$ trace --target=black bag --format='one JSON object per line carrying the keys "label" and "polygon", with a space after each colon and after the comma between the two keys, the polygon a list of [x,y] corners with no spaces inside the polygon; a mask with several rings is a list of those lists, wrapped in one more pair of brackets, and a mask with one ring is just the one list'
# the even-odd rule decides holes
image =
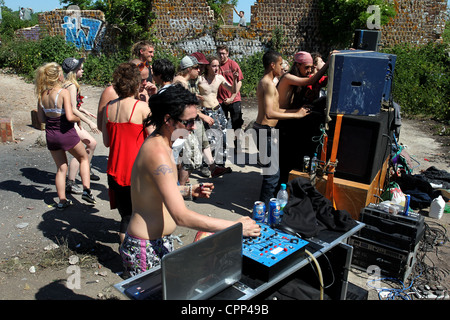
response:
{"label": "black bag", "polygon": [[299,234],[305,238],[315,237],[321,230],[333,230],[343,232],[350,230],[357,224],[346,210],[336,210],[328,199],[318,192],[315,187],[311,185],[309,179],[299,177],[288,182],[287,185],[290,194],[288,202],[284,208],[281,222],[279,228],[285,231],[291,230]]}

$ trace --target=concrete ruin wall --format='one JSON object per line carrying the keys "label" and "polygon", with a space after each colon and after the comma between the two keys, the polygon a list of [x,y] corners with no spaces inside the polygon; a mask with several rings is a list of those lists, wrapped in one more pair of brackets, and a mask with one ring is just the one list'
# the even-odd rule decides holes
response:
{"label": "concrete ruin wall", "polygon": [[[251,13],[245,13],[249,26],[245,28],[232,26],[233,10],[230,6],[223,14],[226,24],[218,28],[212,11],[205,0],[153,0],[153,10],[156,16],[152,29],[164,48],[187,53],[198,51],[212,54],[218,44],[226,44],[230,47],[234,60],[262,50],[271,37],[273,29],[277,26],[281,26],[285,33],[285,46],[282,54],[289,56],[299,50],[327,52],[327,44],[321,43],[318,28],[320,12],[317,7],[317,0],[257,0],[251,7]],[[387,25],[382,28],[381,46],[387,47],[404,42],[419,44],[440,40],[445,25],[446,1],[438,0],[393,0],[397,11],[397,16]],[[41,35],[63,35],[68,42],[72,42],[78,47],[84,47],[86,51],[97,50],[107,50],[108,45],[106,40],[108,32],[103,13],[99,11],[78,11],[56,10],[39,15],[39,23]]]}
{"label": "concrete ruin wall", "polygon": [[396,12],[396,17],[388,24],[382,27],[382,37],[381,41],[383,45],[387,47],[402,43],[421,44],[425,44],[431,41],[440,41],[443,32],[445,28],[446,13],[447,7],[447,1],[439,0],[432,1],[414,0],[394,0]]}
{"label": "concrete ruin wall", "polygon": [[[285,46],[282,54],[290,55],[299,50],[326,52],[329,50],[327,44],[321,42],[318,28],[320,13],[316,0],[257,0],[251,7],[251,15],[247,11],[245,15],[250,27],[244,28],[232,26],[233,9],[224,10],[224,19],[229,25],[225,25],[218,29],[214,28],[215,23],[212,12],[208,8],[206,0],[189,0],[182,3],[176,0],[154,0],[154,9],[157,18],[154,25],[157,38],[162,40],[165,45],[180,48],[189,54],[196,51],[207,52],[214,52],[216,45],[226,43],[231,49],[234,58],[252,54],[263,49],[264,45],[269,41],[276,26],[281,26],[285,33]],[[389,47],[399,43],[423,44],[432,41],[439,41],[445,26],[447,3],[441,0],[393,0],[397,15],[390,23],[382,27],[380,45],[384,47]]]}

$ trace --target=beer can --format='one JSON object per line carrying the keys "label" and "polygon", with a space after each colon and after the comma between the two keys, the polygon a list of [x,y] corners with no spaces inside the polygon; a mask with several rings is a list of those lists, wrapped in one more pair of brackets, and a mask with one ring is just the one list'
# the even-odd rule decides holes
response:
{"label": "beer can", "polygon": [[306,156],[303,157],[303,172],[309,172],[310,164],[310,157],[306,155]]}
{"label": "beer can", "polygon": [[266,210],[266,206],[264,202],[262,201],[256,201],[254,204],[252,217],[253,215],[253,220],[260,223],[264,223]]}
{"label": "beer can", "polygon": [[271,198],[269,204],[269,210],[268,221],[268,225],[276,225],[280,223],[281,215],[280,205],[279,204],[276,198]]}

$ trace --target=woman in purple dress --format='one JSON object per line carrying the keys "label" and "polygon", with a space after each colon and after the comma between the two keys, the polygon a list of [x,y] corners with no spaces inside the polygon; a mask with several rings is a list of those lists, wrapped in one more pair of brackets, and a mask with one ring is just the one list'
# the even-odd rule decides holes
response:
{"label": "woman in purple dress", "polygon": [[53,62],[47,63],[37,69],[35,83],[35,92],[38,98],[38,116],[40,121],[46,124],[46,136],[47,146],[55,162],[57,169],[55,183],[59,201],[57,205],[57,210],[62,210],[72,204],[72,201],[66,198],[66,177],[68,169],[68,163],[66,151],[72,154],[80,163],[80,174],[82,181],[84,191],[83,192],[82,199],[90,203],[96,203],[90,189],[90,171],[88,155],[74,127],[74,123],[80,123],[80,118],[74,115],[72,109],[70,95],[67,89],[62,88],[64,77],[61,66]]}

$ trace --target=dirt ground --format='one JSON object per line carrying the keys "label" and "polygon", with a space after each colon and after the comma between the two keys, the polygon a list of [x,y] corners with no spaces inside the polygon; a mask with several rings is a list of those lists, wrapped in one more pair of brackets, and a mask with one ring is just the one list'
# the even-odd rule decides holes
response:
{"label": "dirt ground", "polygon": [[[100,181],[90,183],[98,203],[94,206],[86,205],[79,195],[70,196],[75,205],[62,212],[55,210],[54,205],[57,198],[54,184],[55,166],[48,150],[42,143],[45,139],[44,132],[31,127],[31,110],[36,108],[33,84],[27,83],[17,76],[0,72],[0,118],[12,118],[15,142],[0,144],[0,243],[0,300],[35,300],[58,299],[64,300],[123,299],[111,285],[121,281],[121,263],[118,253],[117,231],[120,219],[117,211],[109,209],[106,175],[106,166],[108,151],[103,145],[100,134],[96,136],[98,144],[92,163],[94,172],[102,177]],[[259,169],[255,166],[232,164],[233,173],[214,180],[216,188],[213,197],[208,201],[187,202],[190,208],[204,214],[235,220],[240,216],[249,214],[253,204],[259,193],[260,183]],[[433,121],[415,121],[403,119],[400,142],[408,146],[408,152],[419,164],[415,172],[434,166],[441,170],[448,170],[450,166],[450,138],[433,135],[436,130]],[[85,97],[84,107],[96,114],[98,100],[103,88],[82,85],[82,93]],[[248,99],[243,101],[245,125],[256,118],[255,100]],[[184,244],[191,242],[195,235],[193,230],[178,228],[175,233]],[[439,223],[448,230],[450,218],[448,213]],[[195,173],[190,182],[205,179]],[[53,244],[59,244],[59,249],[50,249]],[[448,243],[447,252],[443,257],[448,262]],[[72,256],[76,256],[79,261],[74,261]]]}

